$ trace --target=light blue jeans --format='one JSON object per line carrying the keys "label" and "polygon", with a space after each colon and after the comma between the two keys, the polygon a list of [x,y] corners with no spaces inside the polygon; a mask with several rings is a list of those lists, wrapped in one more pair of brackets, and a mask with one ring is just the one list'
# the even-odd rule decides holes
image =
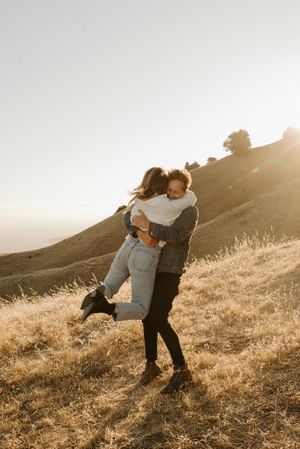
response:
{"label": "light blue jeans", "polygon": [[105,288],[104,294],[109,299],[113,297],[118,291],[124,282],[131,276],[131,302],[116,302],[116,308],[112,318],[116,321],[131,320],[141,320],[145,318],[149,312],[154,286],[157,266],[159,261],[161,251],[161,247],[148,247],[139,240],[128,235],[121,247],[118,251],[113,261],[109,271],[102,284]]}

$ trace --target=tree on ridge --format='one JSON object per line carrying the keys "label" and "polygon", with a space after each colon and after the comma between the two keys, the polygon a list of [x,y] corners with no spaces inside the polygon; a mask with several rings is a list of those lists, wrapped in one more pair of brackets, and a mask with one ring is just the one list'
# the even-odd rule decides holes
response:
{"label": "tree on ridge", "polygon": [[213,157],[209,157],[207,160],[207,164],[209,164],[213,162],[217,161],[217,158]]}
{"label": "tree on ridge", "polygon": [[240,156],[245,156],[249,154],[250,154],[251,142],[249,134],[246,130],[242,129],[238,130],[240,131],[232,132],[223,143],[223,146],[226,151],[230,151],[233,154]]}
{"label": "tree on ridge", "polygon": [[200,164],[198,162],[194,161],[194,162],[190,164],[191,163],[187,162],[186,161],[185,166],[184,168],[189,171],[191,171],[192,170],[200,167]]}

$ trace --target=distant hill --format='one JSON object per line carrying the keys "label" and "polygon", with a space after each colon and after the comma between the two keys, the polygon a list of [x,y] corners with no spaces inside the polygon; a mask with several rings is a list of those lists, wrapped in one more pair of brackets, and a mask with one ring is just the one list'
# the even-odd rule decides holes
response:
{"label": "distant hill", "polygon": [[[192,242],[191,256],[202,257],[215,253],[220,249],[233,244],[237,235],[274,232],[276,236],[284,234],[300,236],[300,201],[296,201],[299,196],[300,170],[300,145],[281,140],[271,144],[253,149],[249,157],[228,156],[192,171],[193,183],[192,187],[198,198],[198,205],[200,216],[199,224]],[[89,281],[93,273],[101,279],[106,273],[114,253],[120,246],[126,234],[122,222],[123,215],[121,211],[82,232],[46,248],[6,255],[0,258],[0,296],[4,297],[20,293],[20,286],[26,293],[32,289],[41,293],[46,292],[52,287],[68,283],[75,277],[79,277],[84,281]]]}
{"label": "distant hill", "polygon": [[65,236],[55,237],[51,238],[47,243],[50,244],[54,244],[61,241],[66,239],[72,237],[71,235],[63,235]]}

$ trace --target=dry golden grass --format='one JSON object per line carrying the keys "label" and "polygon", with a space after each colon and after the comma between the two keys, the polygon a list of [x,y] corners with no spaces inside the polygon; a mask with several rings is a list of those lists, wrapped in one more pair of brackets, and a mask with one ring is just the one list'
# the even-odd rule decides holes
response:
{"label": "dry golden grass", "polygon": [[[263,244],[248,239],[238,244],[232,252],[191,264],[182,281],[180,293],[175,302],[171,319],[180,335],[187,359],[196,381],[193,388],[171,397],[164,397],[158,393],[171,374],[171,364],[164,346],[160,341],[160,364],[165,374],[146,388],[138,385],[138,379],[144,365],[143,354],[142,328],[139,322],[114,323],[106,316],[92,316],[84,325],[79,322],[79,307],[86,290],[81,287],[61,291],[53,295],[20,300],[1,305],[0,332],[1,449],[49,448],[158,449],[242,449],[298,449],[300,436],[299,414],[300,410],[300,351],[299,308],[300,240],[273,243],[266,238]],[[129,297],[130,289],[127,283],[119,293],[119,297]]]}

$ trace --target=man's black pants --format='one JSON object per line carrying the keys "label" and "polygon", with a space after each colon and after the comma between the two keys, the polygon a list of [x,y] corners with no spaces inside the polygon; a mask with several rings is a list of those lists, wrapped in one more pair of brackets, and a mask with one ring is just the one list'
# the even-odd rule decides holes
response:
{"label": "man's black pants", "polygon": [[145,349],[145,353],[147,361],[152,362],[157,359],[157,347],[158,333],[159,333],[168,349],[174,365],[179,366],[185,365],[185,361],[181,348],[178,336],[168,321],[168,315],[172,308],[173,299],[177,296],[181,275],[174,273],[157,273],[154,288],[149,314],[147,316],[143,321]]}

